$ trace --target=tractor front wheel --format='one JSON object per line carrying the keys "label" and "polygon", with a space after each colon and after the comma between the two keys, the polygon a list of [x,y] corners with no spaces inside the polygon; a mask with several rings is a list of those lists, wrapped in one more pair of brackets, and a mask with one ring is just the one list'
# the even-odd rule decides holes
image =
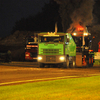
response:
{"label": "tractor front wheel", "polygon": [[44,64],[43,63],[39,63],[39,68],[43,68],[44,66]]}

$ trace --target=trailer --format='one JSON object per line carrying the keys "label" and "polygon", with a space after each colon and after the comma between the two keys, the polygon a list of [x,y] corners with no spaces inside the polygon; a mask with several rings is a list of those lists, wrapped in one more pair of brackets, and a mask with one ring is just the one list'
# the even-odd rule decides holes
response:
{"label": "trailer", "polygon": [[38,37],[36,36],[30,35],[32,36],[28,36],[26,40],[25,51],[25,60],[28,61],[32,61],[37,60],[37,57],[38,53],[37,55],[38,49]]}

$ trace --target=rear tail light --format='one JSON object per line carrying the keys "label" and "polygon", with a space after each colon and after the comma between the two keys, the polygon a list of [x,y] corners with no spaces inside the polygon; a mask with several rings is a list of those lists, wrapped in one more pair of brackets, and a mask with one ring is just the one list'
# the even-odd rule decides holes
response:
{"label": "rear tail light", "polygon": [[25,52],[25,56],[30,56],[30,53],[29,52]]}

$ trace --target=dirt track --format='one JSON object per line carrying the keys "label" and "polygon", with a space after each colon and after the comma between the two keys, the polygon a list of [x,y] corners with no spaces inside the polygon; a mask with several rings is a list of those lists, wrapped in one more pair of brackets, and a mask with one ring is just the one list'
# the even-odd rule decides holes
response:
{"label": "dirt track", "polygon": [[13,62],[15,63],[5,64],[7,63],[3,64],[0,64],[0,83],[1,87],[3,85],[15,84],[30,82],[42,81],[47,80],[57,79],[68,78],[84,77],[98,75],[100,75],[100,68],[99,66],[95,66],[92,68],[72,68],[74,69],[70,68],[66,69],[62,68],[37,68],[38,64],[35,62],[29,62],[31,63],[24,62],[26,63],[22,62]]}

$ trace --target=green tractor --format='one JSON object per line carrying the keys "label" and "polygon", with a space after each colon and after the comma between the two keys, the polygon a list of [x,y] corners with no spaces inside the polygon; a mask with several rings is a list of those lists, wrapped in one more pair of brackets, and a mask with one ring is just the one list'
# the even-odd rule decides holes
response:
{"label": "green tractor", "polygon": [[67,68],[71,67],[75,67],[76,65],[76,45],[71,35],[72,34],[60,32],[55,33],[57,32],[52,33],[54,32],[41,32],[43,33],[39,33],[38,36],[38,59],[39,67],[44,67],[46,65],[56,65],[54,64],[58,65],[57,64],[62,66],[63,64],[63,67]]}

